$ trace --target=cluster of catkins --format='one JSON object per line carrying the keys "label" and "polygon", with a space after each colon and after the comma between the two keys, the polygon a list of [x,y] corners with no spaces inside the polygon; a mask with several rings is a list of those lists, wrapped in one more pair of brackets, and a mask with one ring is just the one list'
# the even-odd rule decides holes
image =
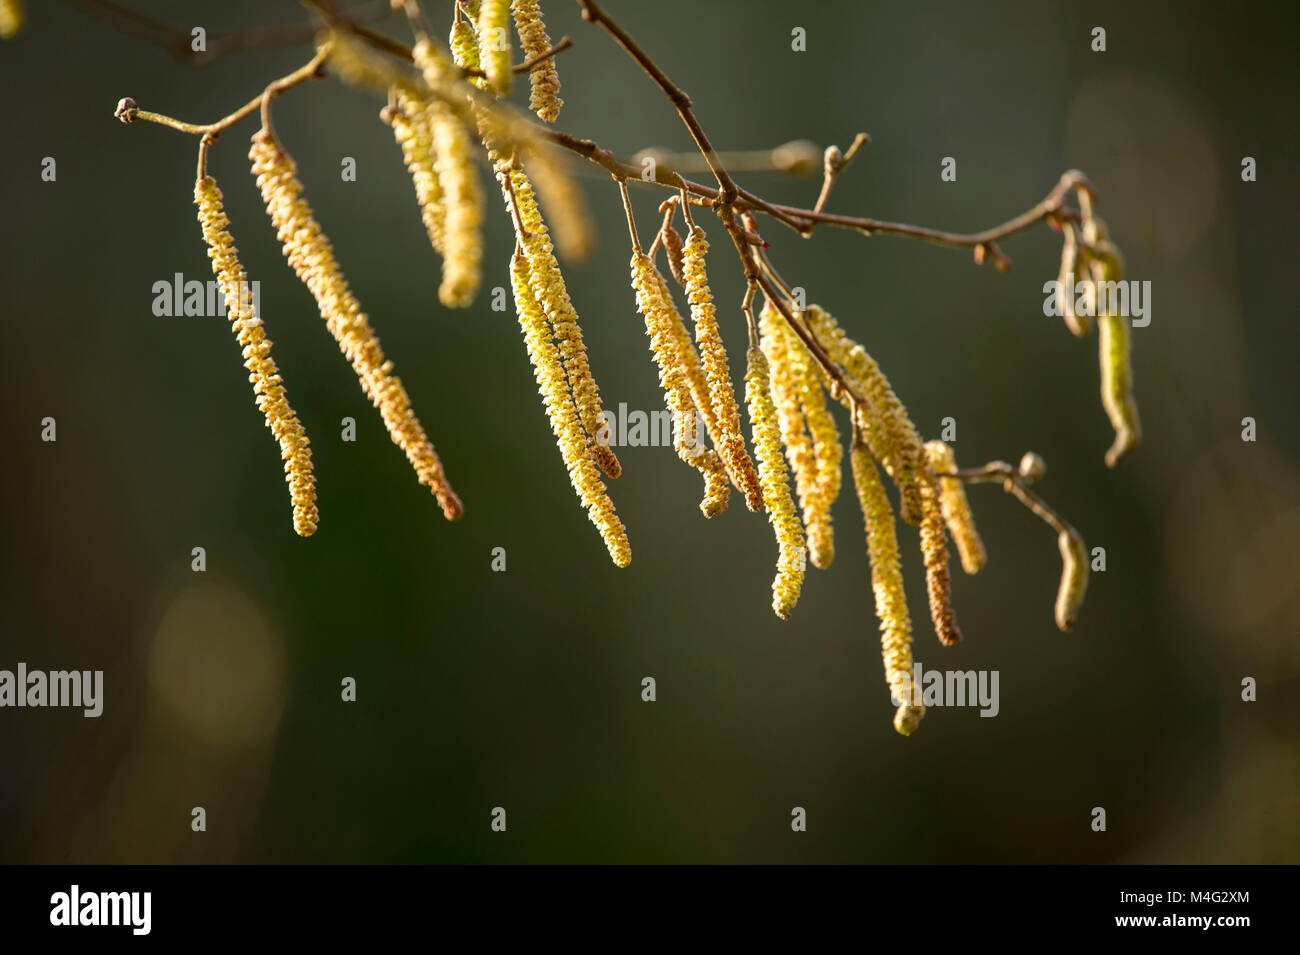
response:
{"label": "cluster of catkins", "polygon": [[[666,204],[663,225],[647,253],[632,234],[631,284],[673,424],[673,449],[703,480],[702,514],[711,518],[726,509],[733,487],[752,511],[767,513],[779,549],[771,605],[785,619],[799,599],[807,564],[826,569],[835,555],[831,509],[841,489],[845,452],[830,405],[838,400],[851,412],[852,436],[847,457],[864,521],[886,675],[899,733],[912,733],[925,710],[912,679],[911,626],[903,584],[894,510],[880,472],[895,484],[902,520],[918,528],[931,623],[946,646],[962,639],[952,608],[947,541],[952,538],[965,573],[977,573],[987,562],[950,446],[922,438],[876,361],[825,310],[784,297],[765,301],[756,321],[750,312],[744,395],[754,456],[750,456],[706,270],[707,241],[684,196]],[[530,107],[543,121],[554,121],[561,107],[554,59],[536,0],[459,0],[445,54],[426,34],[414,0],[403,0],[416,28],[413,71],[344,33],[326,38],[330,64],[344,80],[386,92],[388,105],[381,114],[400,146],[431,245],[443,259],[439,299],[449,308],[470,304],[481,282],[483,199],[476,163],[487,156],[518,238],[509,267],[519,325],[545,409],[574,489],[617,567],[630,564],[631,545],[605,485],[623,470],[609,442],[599,391],[542,207],[547,207],[561,252],[580,256],[592,242],[574,187],[535,125],[503,104],[513,73],[509,27],[512,16],[531,83]],[[316,300],[322,317],[396,443],[450,520],[463,512],[439,459],[306,201],[292,160],[266,124],[252,139],[252,169],[289,264]],[[284,391],[259,318],[232,298],[230,315],[262,413],[281,447],[298,534],[311,535],[318,523],[309,443]],[[1118,435],[1107,459],[1112,464],[1138,440],[1124,319],[1100,315],[1104,403]],[[1086,269],[1096,282],[1117,280],[1121,261],[1081,192],[1078,221],[1066,221],[1062,270]],[[245,282],[214,181],[203,174],[194,191],[214,270],[230,290]],[[1072,629],[1088,578],[1083,541],[1071,530],[1059,533],[1064,567],[1055,613],[1060,628]],[[689,326],[655,260],[660,247],[689,307]],[[1027,484],[1042,474],[1042,461],[1031,453],[1006,478]],[[1078,335],[1088,327],[1072,307],[1065,320]],[[689,231],[684,242],[671,222],[680,207]]]}

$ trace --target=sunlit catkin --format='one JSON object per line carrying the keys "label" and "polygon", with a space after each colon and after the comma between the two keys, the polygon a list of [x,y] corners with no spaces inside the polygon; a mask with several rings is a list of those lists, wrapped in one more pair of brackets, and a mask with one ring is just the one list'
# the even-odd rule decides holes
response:
{"label": "sunlit catkin", "polygon": [[638,309],[643,316],[651,350],[657,366],[666,404],[672,419],[674,448],[680,458],[700,471],[705,480],[705,495],[700,507],[706,517],[714,516],[726,508],[729,496],[729,486],[717,454],[707,447],[699,427],[699,418],[682,358],[682,340],[674,326],[680,322],[670,301],[665,298],[666,288],[662,276],[647,256],[636,250],[631,261],[632,285],[635,291]]}
{"label": "sunlit catkin", "polygon": [[[793,471],[804,524],[810,561],[818,568],[828,567],[833,557],[833,534],[830,517],[830,506],[839,489],[840,450],[834,423],[830,419],[806,348],[773,304],[768,302],[760,315],[761,343],[771,370],[772,391],[788,462]],[[822,415],[816,432],[807,413],[810,409]],[[833,455],[834,478],[822,470]],[[818,448],[818,437],[832,445]],[[815,399],[821,399],[819,410]]]}
{"label": "sunlit catkin", "polygon": [[[987,560],[987,554],[982,540],[976,528],[962,479],[953,477],[939,477],[941,511],[949,532],[957,548],[963,570],[968,574],[976,574],[983,568]],[[925,443],[924,448],[927,466],[936,473],[952,473],[957,471],[955,456],[950,446],[940,440],[932,440]]]}
{"label": "sunlit catkin", "polygon": [[1121,315],[1101,315],[1098,320],[1102,402],[1115,433],[1114,441],[1104,457],[1108,467],[1115,467],[1140,441],[1141,425],[1132,389],[1132,375],[1130,355],[1130,330],[1128,319]]}
{"label": "sunlit catkin", "polygon": [[446,518],[454,520],[463,514],[463,505],[447,481],[439,458],[413,410],[405,388],[395,375],[366,317],[339,268],[329,242],[304,199],[295,164],[265,129],[254,135],[250,155],[254,175],[288,263],[311,292],[329,331],[351,363],[365,394],[379,410],[392,440],[404,451],[420,482],[432,490]]}
{"label": "sunlit catkin", "polygon": [[477,70],[481,69],[477,37],[474,26],[470,21],[457,17],[452,27],[449,37],[449,46],[453,60],[458,67],[468,70]]}
{"label": "sunlit catkin", "polygon": [[477,22],[477,29],[481,67],[486,75],[487,87],[503,97],[509,93],[511,80],[511,47],[509,38],[510,0],[482,0]]}
{"label": "sunlit catkin", "polygon": [[1091,318],[1087,315],[1078,313],[1075,306],[1076,285],[1079,279],[1087,276],[1077,274],[1082,266],[1075,229],[1072,223],[1067,222],[1062,225],[1063,240],[1061,257],[1056,290],[1058,305],[1065,323],[1072,333],[1078,337],[1084,337],[1091,329]]}
{"label": "sunlit catkin", "polygon": [[1066,529],[1058,534],[1058,544],[1063,564],[1062,571],[1055,608],[1055,617],[1058,628],[1067,632],[1073,630],[1084,598],[1088,580],[1089,569],[1084,541],[1076,532]]}
{"label": "sunlit catkin", "polygon": [[786,619],[799,598],[807,558],[804,537],[790,491],[776,411],[771,392],[770,375],[766,358],[760,348],[752,345],[747,351],[746,400],[765,505],[778,545],[777,571],[772,585],[774,613]]}
{"label": "sunlit catkin", "polygon": [[939,482],[927,471],[921,474],[922,519],[920,525],[921,548],[926,575],[929,610],[936,634],[943,645],[954,645],[962,639],[956,620],[951,597],[951,581],[944,521],[940,500]]}
{"label": "sunlit catkin", "polygon": [[304,429],[289,403],[260,318],[254,313],[250,292],[251,288],[228,229],[228,220],[223,210],[222,195],[213,177],[205,177],[196,181],[194,194],[203,235],[214,272],[223,288],[228,315],[240,346],[258,406],[279,445],[291,498],[295,532],[304,537],[314,534],[319,521],[309,441]]}
{"label": "sunlit catkin", "polygon": [[[546,122],[555,122],[563,102],[558,95],[560,84],[554,56],[534,65],[529,72],[530,86],[530,109]],[[511,7],[525,62],[547,52],[552,45],[545,28],[538,0],[512,0]]]}
{"label": "sunlit catkin", "polygon": [[[471,303],[481,281],[483,197],[474,163],[475,147],[463,119],[444,101],[432,95],[424,104],[420,120],[426,124],[431,140],[433,161],[444,202],[443,245],[444,258],[442,280],[439,290],[440,301],[448,307],[465,307]],[[421,39],[411,50],[415,63],[423,72],[426,83],[434,90],[443,90],[456,80],[453,64],[428,39]]]}
{"label": "sunlit catkin", "polygon": [[756,471],[746,448],[726,352],[716,318],[716,312],[708,282],[705,263],[708,244],[704,231],[695,226],[683,249],[681,269],[695,330],[695,337],[707,382],[709,399],[715,424],[715,447],[733,481],[745,496],[748,510],[759,511],[763,509],[763,491]]}
{"label": "sunlit catkin", "polygon": [[380,115],[391,126],[396,141],[402,150],[404,163],[412,178],[423,221],[432,246],[440,255],[444,252],[443,237],[445,218],[444,198],[434,163],[432,138],[423,116],[423,107],[406,94],[396,93],[394,106],[386,107]]}
{"label": "sunlit catkin", "polygon": [[617,478],[622,468],[612,449],[596,440],[601,431],[601,402],[599,390],[592,376],[577,314],[572,304],[530,181],[522,170],[511,170],[508,188],[503,182],[503,192],[508,208],[512,201],[518,211],[522,233],[519,238],[529,262],[532,289],[550,324],[560,352],[577,414],[591,441],[591,453],[597,465],[608,477]]}
{"label": "sunlit catkin", "polygon": [[517,252],[511,260],[511,279],[519,322],[544,405],[573,486],[593,523],[599,530],[614,563],[621,568],[629,565],[631,556],[627,535],[587,449],[587,438],[572,403],[562,362],[544,314],[533,293],[528,259]]}
{"label": "sunlit catkin", "polygon": [[914,686],[911,646],[911,626],[900,565],[894,515],[867,445],[861,441],[853,443],[850,454],[850,464],[864,521],[885,673],[892,699],[897,706],[893,724],[899,733],[908,735],[915,730],[924,712],[924,704]]}
{"label": "sunlit catkin", "polygon": [[[804,313],[820,344],[856,385],[869,403],[870,408],[860,408],[860,424],[873,455],[880,461],[895,482],[900,494],[900,514],[906,522],[915,526],[922,522],[922,485],[918,472],[922,457],[920,437],[905,408],[894,392],[887,377],[864,348],[844,333],[831,315],[816,305],[810,305]],[[844,394],[842,401],[851,406],[850,397]]]}

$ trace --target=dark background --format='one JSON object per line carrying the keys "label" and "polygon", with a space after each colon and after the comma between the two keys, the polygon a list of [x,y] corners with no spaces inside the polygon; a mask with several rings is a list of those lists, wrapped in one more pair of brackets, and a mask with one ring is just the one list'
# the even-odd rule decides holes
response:
{"label": "dark background", "polygon": [[[699,479],[665,448],[628,448],[612,492],[633,544],[633,566],[617,571],[576,502],[549,431],[512,313],[440,308],[437,267],[378,99],[332,80],[291,91],[276,105],[277,131],[300,165],[310,199],[467,506],[464,521],[449,525],[406,465],[280,254],[246,165],[250,121],[227,132],[210,156],[293,403],[312,438],[323,523],[311,540],[295,538],[280,466],[224,320],[153,316],[154,281],[211,277],[191,200],[196,140],[168,129],[113,120],[117,98],[199,123],[224,115],[309,57],[308,47],[246,51],[196,69],[62,2],[31,3],[28,31],[0,47],[0,276],[6,325],[0,380],[4,458],[0,667],[104,669],[107,703],[96,721],[69,710],[0,710],[0,860],[33,862],[476,861],[1300,862],[1300,481],[1296,375],[1295,5],[672,2],[606,5],[693,99],[719,150],[765,149],[795,138],[846,145],[859,129],[874,139],[836,189],[830,209],[962,231],[983,229],[1035,204],[1068,167],[1086,170],[1133,279],[1153,282],[1152,324],[1133,333],[1145,444],[1113,473],[1101,461],[1111,435],[1097,396],[1096,338],[1080,341],[1042,313],[1043,283],[1056,275],[1060,238],[1043,226],[1005,242],[1011,273],[973,266],[968,252],[821,228],[809,242],[765,221],[776,265],[872,350],[928,438],[952,415],[962,464],[1040,452],[1050,465],[1040,491],[1109,557],[1070,636],[1051,622],[1059,561],[1051,532],[995,486],[971,490],[991,560],[983,574],[954,583],[965,643],[944,650],[929,631],[914,530],[900,528],[920,661],[927,667],[1000,670],[1001,714],[933,708],[911,739],[891,729],[861,526],[850,484],[836,506],[838,555],[829,571],[811,571],[788,623],[768,609],[775,549],[767,523],[740,503],[707,524],[698,513]],[[660,93],[571,2],[547,2],[549,33],[576,40],[561,58],[562,127],[628,156],[647,146],[689,149],[688,135]],[[566,267],[606,406],[655,410],[662,400],[627,280],[628,252],[616,188],[595,168],[579,172],[604,242],[591,262]],[[133,8],[209,35],[306,16],[295,3],[129,1]],[[713,289],[736,371],[743,358],[742,274],[711,219]],[[485,286],[508,285],[509,224],[484,175],[489,196]],[[740,181],[770,198],[811,205],[819,181],[751,171]],[[646,235],[660,191],[633,192]],[[491,807],[508,809],[508,832],[489,831]],[[939,182],[943,156],[958,159],[958,182]],[[40,442],[42,417],[58,419],[58,443]],[[357,443],[339,441],[341,417],[357,419]],[[340,182],[341,157],[357,158],[358,181]],[[207,574],[190,572],[193,546],[207,548]],[[192,806],[207,808],[208,832],[190,831]],[[1090,52],[1091,27],[1107,28],[1107,52]],[[358,680],[358,702],[340,702],[342,677]],[[1258,182],[1241,182],[1241,157],[1258,160]],[[657,678],[658,702],[640,701],[642,677]],[[808,832],[790,831],[793,806],[807,808]],[[1090,831],[1093,806],[1108,810],[1108,832]],[[40,181],[43,156],[57,158],[57,182]],[[1258,419],[1258,442],[1240,440],[1245,415]],[[495,546],[507,548],[508,572],[489,570]],[[807,53],[790,51],[793,27],[807,29]],[[1258,703],[1239,699],[1246,676],[1258,680]],[[449,4],[425,3],[443,33]],[[408,41],[397,16],[377,26]]]}

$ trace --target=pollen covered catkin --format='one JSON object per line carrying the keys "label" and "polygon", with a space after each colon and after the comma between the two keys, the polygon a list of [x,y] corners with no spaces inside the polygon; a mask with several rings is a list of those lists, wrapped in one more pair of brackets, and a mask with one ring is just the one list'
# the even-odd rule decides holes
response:
{"label": "pollen covered catkin", "polygon": [[[976,528],[963,483],[959,478],[939,477],[941,510],[950,535],[956,545],[963,569],[968,574],[977,574],[987,562],[987,553],[982,540]],[[950,446],[938,439],[925,442],[924,448],[927,466],[936,473],[951,473],[957,471],[955,456]]]}
{"label": "pollen covered catkin", "polygon": [[[552,123],[556,120],[563,102],[558,95],[560,84],[554,56],[536,64],[529,72],[530,86],[530,109],[545,122]],[[547,52],[552,45],[545,28],[538,0],[512,0],[511,7],[525,62]]]}
{"label": "pollen covered catkin", "polygon": [[503,182],[503,194],[508,208],[512,200],[517,208],[523,233],[519,238],[529,262],[533,292],[551,326],[562,358],[574,405],[584,429],[591,440],[590,449],[597,466],[609,477],[618,478],[622,468],[612,449],[596,440],[601,431],[601,402],[599,390],[592,375],[576,311],[572,304],[529,178],[522,170],[511,170],[508,188]]}
{"label": "pollen covered catkin", "polygon": [[778,545],[777,571],[772,585],[774,613],[785,620],[799,599],[807,558],[803,532],[790,491],[766,356],[759,347],[751,346],[747,351],[746,400],[765,505]]}
{"label": "pollen covered catkin", "polygon": [[[839,445],[833,421],[829,422],[834,449],[818,448],[817,437],[826,440],[825,426],[827,418],[823,399],[820,410],[823,416],[820,434],[815,433],[806,413],[815,387],[817,399],[822,397],[806,348],[773,304],[768,301],[760,315],[761,343],[771,370],[772,393],[790,468],[794,473],[811,562],[818,568],[828,567],[833,557],[833,534],[830,519],[830,503],[838,493]],[[833,452],[835,479],[830,485],[822,467]]]}
{"label": "pollen covered catkin", "polygon": [[[473,24],[469,21],[457,17],[453,25],[449,38],[449,47],[455,64],[462,69],[471,70],[481,70],[477,36]],[[471,81],[477,83],[481,89],[485,81],[474,76]]]}
{"label": "pollen covered catkin", "polygon": [[[905,408],[894,392],[888,379],[866,350],[843,332],[831,315],[816,305],[810,305],[804,314],[819,343],[842,369],[869,403],[870,408],[859,408],[859,422],[872,452],[895,482],[900,494],[900,514],[907,523],[917,527],[922,521],[922,483],[920,473],[922,453],[920,437]],[[841,400],[852,409],[851,398],[845,394]]]}
{"label": "pollen covered catkin", "polygon": [[879,621],[882,655],[891,697],[897,707],[894,719],[894,727],[900,734],[908,735],[915,730],[925,710],[920,694],[914,686],[911,624],[901,572],[894,514],[867,445],[855,441],[850,451],[850,465],[865,526],[877,617]]}
{"label": "pollen covered catkin", "polygon": [[440,254],[444,252],[443,238],[445,218],[444,197],[433,159],[433,144],[428,125],[424,120],[421,104],[402,92],[395,92],[395,106],[385,108],[380,115],[392,128],[395,140],[402,149],[404,163],[412,179],[425,228],[433,248]]}
{"label": "pollen covered catkin", "polygon": [[500,96],[508,95],[511,83],[511,51],[509,38],[510,0],[482,0],[477,21],[477,29],[481,66],[486,76],[487,87]]}
{"label": "pollen covered catkin", "polygon": [[672,418],[674,448],[680,458],[700,471],[705,480],[705,495],[700,507],[706,517],[713,517],[727,507],[730,489],[716,452],[707,448],[700,433],[696,403],[692,396],[682,355],[681,337],[673,325],[681,323],[670,300],[665,299],[666,286],[662,276],[647,256],[636,250],[631,261],[632,286],[635,290],[638,309],[643,317],[667,406]]}
{"label": "pollen covered catkin", "polygon": [[223,287],[228,315],[240,346],[259,409],[279,444],[293,509],[293,520],[296,533],[304,537],[314,534],[319,521],[310,447],[304,428],[290,405],[271,351],[272,342],[266,338],[261,319],[254,314],[250,293],[251,288],[228,229],[228,220],[223,209],[222,195],[214,179],[208,176],[196,181],[194,194],[203,235],[214,272]]}
{"label": "pollen covered catkin", "polygon": [[707,382],[709,403],[715,425],[714,444],[733,482],[744,495],[749,511],[760,511],[763,507],[763,494],[758,475],[746,449],[726,352],[716,318],[716,311],[708,283],[705,262],[708,245],[704,231],[695,226],[683,249],[681,268],[695,330],[695,337]]}
{"label": "pollen covered catkin", "polygon": [[1055,617],[1058,628],[1066,632],[1073,631],[1083,601],[1088,581],[1089,569],[1085,545],[1081,537],[1070,530],[1062,530],[1058,536],[1058,543],[1063,565],[1055,608]]}
{"label": "pollen covered catkin", "polygon": [[[446,307],[467,307],[472,301],[481,281],[483,197],[474,163],[475,148],[465,123],[447,103],[435,95],[423,102],[417,122],[425,124],[430,138],[434,167],[443,197],[443,273],[439,293],[440,300]],[[423,72],[426,83],[434,90],[444,89],[456,79],[453,64],[427,39],[420,39],[411,50],[415,64]]]}
{"label": "pollen covered catkin", "polygon": [[528,259],[517,253],[511,260],[511,277],[518,318],[544,405],[573,486],[593,523],[600,532],[612,560],[619,567],[629,566],[631,555],[627,535],[587,449],[587,438],[572,403],[559,351],[552,339],[549,326],[532,290]]}
{"label": "pollen covered catkin", "polygon": [[943,645],[954,645],[962,639],[956,620],[951,597],[951,582],[944,521],[940,503],[940,491],[938,481],[928,470],[921,475],[922,517],[920,526],[921,548],[926,574],[929,609],[936,634]]}
{"label": "pollen covered catkin", "polygon": [[454,520],[463,515],[463,506],[447,480],[440,460],[410,404],[409,396],[383,352],[379,342],[339,268],[328,239],[322,231],[303,195],[295,164],[265,129],[254,135],[250,155],[257,184],[288,263],[315,298],[323,320],[359,378],[364,393],[379,410],[393,442],[403,450],[422,484],[430,487],[447,519]]}

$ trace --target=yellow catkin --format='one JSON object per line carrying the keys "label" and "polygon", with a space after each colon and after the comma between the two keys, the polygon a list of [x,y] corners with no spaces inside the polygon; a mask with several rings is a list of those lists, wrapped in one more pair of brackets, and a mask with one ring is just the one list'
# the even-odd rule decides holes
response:
{"label": "yellow catkin", "polygon": [[718,455],[706,446],[698,426],[697,406],[692,396],[683,360],[681,339],[674,326],[680,319],[670,301],[665,298],[666,287],[663,278],[646,255],[638,251],[633,254],[631,265],[632,284],[636,294],[638,308],[643,317],[667,406],[672,418],[674,448],[681,459],[699,470],[705,480],[705,495],[700,507],[707,518],[715,515],[726,509],[730,490]]}
{"label": "yellow catkin", "polygon": [[23,29],[25,22],[25,13],[21,0],[0,0],[0,39],[10,39],[16,36]]}
{"label": "yellow catkin", "polygon": [[[788,461],[793,472],[803,517],[810,561],[818,568],[828,567],[833,557],[833,540],[829,500],[824,492],[832,489],[837,495],[839,461],[838,438],[834,439],[835,479],[833,488],[825,486],[818,448],[807,419],[805,403],[814,388],[808,386],[814,375],[806,349],[776,308],[769,301],[760,316],[761,342],[771,370],[772,390]],[[821,399],[820,386],[814,379],[810,384],[817,389],[816,396]],[[825,414],[824,399],[820,410]]]}
{"label": "yellow catkin", "polygon": [[893,724],[899,733],[908,735],[915,730],[925,711],[920,694],[914,686],[911,625],[901,571],[894,515],[868,448],[863,442],[855,442],[851,448],[850,465],[865,526],[877,617],[879,621],[883,662],[892,700],[897,706]]}
{"label": "yellow catkin", "polygon": [[[464,121],[444,100],[432,95],[423,105],[421,118],[430,133],[435,170],[444,196],[444,262],[439,298],[446,307],[465,307],[471,303],[481,281],[483,196],[474,166],[475,148]],[[412,50],[415,63],[423,72],[426,83],[434,90],[442,90],[460,81],[452,64],[428,39],[421,39]]]}
{"label": "yellow catkin", "polygon": [[1064,321],[1072,333],[1078,337],[1083,337],[1091,330],[1091,318],[1087,315],[1079,314],[1075,307],[1076,282],[1085,276],[1079,274],[1081,264],[1075,230],[1071,222],[1062,225],[1063,239],[1060,267],[1058,274],[1057,295],[1059,307]]}
{"label": "yellow catkin", "polygon": [[[481,69],[477,37],[473,24],[466,20],[457,18],[454,23],[449,38],[449,46],[455,64],[462,69],[473,70]],[[478,77],[474,81],[480,81]]]}
{"label": "yellow catkin", "polygon": [[830,567],[834,553],[831,509],[841,490],[843,450],[836,425],[827,405],[821,382],[811,354],[793,330],[787,329],[787,338],[799,392],[801,406],[812,442],[817,477],[810,527],[816,529],[816,535],[809,533],[810,560],[819,569]]}
{"label": "yellow catkin", "polygon": [[511,81],[511,51],[509,38],[510,0],[482,0],[477,20],[477,31],[481,66],[486,76],[487,87],[502,97],[509,94]]}
{"label": "yellow catkin", "polygon": [[716,312],[708,282],[705,263],[708,244],[704,231],[695,226],[683,249],[681,269],[695,327],[695,337],[707,382],[709,402],[714,422],[714,444],[732,480],[745,497],[748,509],[757,512],[763,508],[763,492],[756,470],[746,449],[726,352],[716,318]]}
{"label": "yellow catkin", "polygon": [[613,561],[619,567],[629,566],[631,555],[627,535],[587,449],[587,438],[572,403],[559,351],[554,343],[544,314],[533,293],[528,259],[517,253],[511,261],[511,278],[519,322],[545,408],[574,488],[593,523],[599,531]]}
{"label": "yellow catkin", "polygon": [[[863,412],[860,423],[872,453],[882,464],[895,482],[900,494],[900,514],[906,522],[915,526],[922,522],[922,484],[918,472],[921,462],[921,439],[903,404],[896,396],[888,379],[867,351],[845,334],[831,315],[816,305],[810,305],[804,313],[815,336],[834,361],[840,365],[871,406]],[[848,395],[841,399],[849,405]]]}
{"label": "yellow catkin", "polygon": [[[964,572],[968,574],[977,574],[987,562],[987,554],[981,538],[976,528],[963,483],[959,478],[939,478],[941,510],[949,532],[956,546]],[[951,473],[957,471],[955,456],[950,446],[938,439],[925,442],[924,449],[927,465],[937,473]]]}
{"label": "yellow catkin", "polygon": [[411,175],[423,221],[432,246],[441,255],[444,249],[443,239],[445,218],[444,197],[433,159],[433,142],[427,123],[423,122],[422,107],[408,95],[398,92],[395,97],[397,107],[385,109],[381,115],[393,130],[395,139],[401,148],[405,165]]}
{"label": "yellow catkin", "polygon": [[195,183],[195,200],[199,219],[214,273],[221,280],[228,314],[253,385],[257,404],[280,447],[286,481],[289,485],[295,532],[304,537],[314,534],[319,521],[310,447],[304,428],[290,405],[271,351],[272,342],[265,337],[262,321],[253,311],[249,283],[228,230],[228,220],[223,210],[222,195],[213,177],[204,177]]}
{"label": "yellow catkin", "polygon": [[[535,65],[529,72],[530,86],[530,109],[544,121],[554,123],[564,102],[558,95],[560,84],[554,55],[544,61]],[[548,51],[552,45],[545,28],[538,0],[512,0],[511,7],[525,62]]]}
{"label": "yellow catkin", "polygon": [[943,645],[953,645],[961,641],[961,636],[952,605],[950,572],[944,521],[940,501],[939,480],[927,471],[921,475],[922,517],[920,525],[921,548],[926,574],[929,609],[936,634]]}
{"label": "yellow catkin", "polygon": [[510,172],[510,187],[503,186],[503,193],[509,206],[512,191],[524,233],[521,242],[529,263],[533,291],[549,322],[558,345],[578,416],[589,437],[592,457],[607,477],[618,478],[622,468],[612,449],[596,440],[602,429],[600,393],[591,372],[577,314],[572,304],[530,181],[522,169]]}
{"label": "yellow catkin", "polygon": [[1141,425],[1132,389],[1132,374],[1130,354],[1130,334],[1129,319],[1119,315],[1104,315],[1098,317],[1102,401],[1115,433],[1114,441],[1105,456],[1106,465],[1113,468],[1139,443],[1141,436]]}
{"label": "yellow catkin", "polygon": [[778,545],[777,571],[772,584],[774,612],[783,619],[788,618],[800,595],[807,557],[804,536],[790,491],[767,360],[760,347],[750,346],[747,351],[746,388],[745,392],[759,474],[765,505]]}
{"label": "yellow catkin", "polygon": [[[1105,456],[1106,465],[1113,468],[1141,441],[1141,426],[1133,390],[1130,348],[1130,325],[1125,317],[1114,313],[1116,284],[1124,279],[1124,262],[1119,250],[1110,242],[1104,220],[1090,215],[1083,225],[1083,238],[1088,243],[1087,264],[1091,279],[1089,295],[1098,324],[1102,403],[1115,433],[1114,441]],[[1103,287],[1106,292],[1103,304]]]}
{"label": "yellow catkin", "polygon": [[1062,559],[1063,567],[1055,608],[1055,617],[1058,628],[1067,632],[1073,630],[1083,601],[1088,581],[1089,569],[1085,545],[1077,533],[1065,530],[1058,534],[1058,545]]}
{"label": "yellow catkin", "polygon": [[351,363],[364,392],[380,412],[392,440],[404,451],[422,485],[429,486],[448,520],[461,518],[464,508],[446,478],[438,455],[411,407],[408,394],[387,360],[366,316],[341,273],[330,244],[303,196],[294,161],[284,152],[265,129],[254,136],[250,154],[254,175],[288,263],[312,294],[332,336]]}

